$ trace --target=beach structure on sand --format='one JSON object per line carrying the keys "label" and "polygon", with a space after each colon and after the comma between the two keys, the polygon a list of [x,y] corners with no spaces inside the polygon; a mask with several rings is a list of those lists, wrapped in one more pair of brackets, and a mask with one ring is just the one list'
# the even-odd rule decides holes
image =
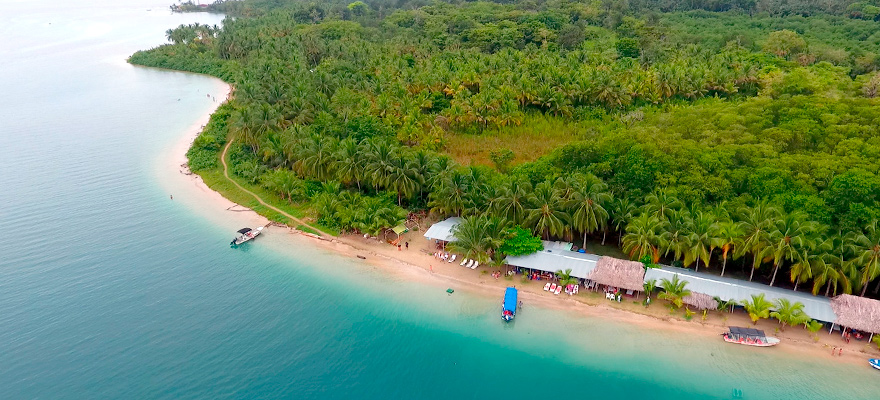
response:
{"label": "beach structure on sand", "polygon": [[872,299],[845,294],[841,294],[830,301],[832,309],[837,316],[831,329],[833,330],[835,324],[843,327],[871,333],[871,340],[874,334],[880,333],[880,301]]}
{"label": "beach structure on sand", "polygon": [[713,297],[706,294],[692,291],[692,293],[682,298],[683,303],[690,307],[701,310],[714,310],[718,308],[718,303]]}
{"label": "beach structure on sand", "polygon": [[424,236],[428,239],[437,241],[444,246],[455,239],[453,232],[454,227],[461,223],[462,218],[458,217],[452,217],[434,224],[425,232]]}
{"label": "beach structure on sand", "polygon": [[559,270],[565,271],[571,269],[571,276],[582,279],[586,279],[596,266],[599,257],[595,255],[563,250],[559,250],[553,249],[552,244],[558,242],[545,242],[545,249],[532,254],[520,256],[508,256],[505,260],[505,264],[516,267],[525,268],[531,271],[540,271],[554,273]]}
{"label": "beach structure on sand", "polygon": [[639,262],[624,260],[603,256],[597,262],[595,268],[587,278],[597,284],[626,290],[627,295],[632,295],[643,290],[644,276],[645,273],[644,264]]}
{"label": "beach structure on sand", "polygon": [[[686,269],[665,266],[661,268],[650,268],[645,272],[644,281],[655,280],[659,282],[663,279],[671,280],[677,275],[680,280],[687,282],[686,288],[692,292],[692,297],[696,294],[702,294],[709,298],[717,297],[725,301],[732,301],[740,302],[744,299],[748,299],[753,295],[764,294],[767,300],[774,303],[778,299],[787,299],[793,303],[798,302],[804,304],[804,311],[810,318],[824,322],[833,322],[837,317],[831,307],[831,303],[828,298],[816,296],[807,293],[797,292],[782,288],[772,287],[763,284],[707,274]],[[683,300],[686,304],[697,305],[689,303],[687,297]]]}

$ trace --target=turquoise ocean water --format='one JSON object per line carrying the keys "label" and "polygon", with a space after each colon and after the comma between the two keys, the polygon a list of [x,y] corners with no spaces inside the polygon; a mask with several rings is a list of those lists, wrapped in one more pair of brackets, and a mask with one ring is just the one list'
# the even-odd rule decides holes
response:
{"label": "turquoise ocean water", "polygon": [[730,399],[737,388],[745,399],[880,399],[880,376],[866,367],[828,364],[775,351],[725,346],[717,340],[679,337],[614,322],[527,307],[510,326],[500,322],[497,300],[459,292],[449,297],[442,287],[404,281],[348,259],[267,236],[241,251],[229,250],[230,228],[181,202],[170,201],[157,166],[184,132],[213,104],[206,95],[220,93],[219,83],[206,77],[133,67],[123,61],[131,52],[163,43],[165,30],[184,22],[220,23],[221,17],[203,14],[171,15],[164,0],[99,1],[0,1],[0,89],[0,227],[6,231],[0,246],[0,399],[131,398],[569,398]]}

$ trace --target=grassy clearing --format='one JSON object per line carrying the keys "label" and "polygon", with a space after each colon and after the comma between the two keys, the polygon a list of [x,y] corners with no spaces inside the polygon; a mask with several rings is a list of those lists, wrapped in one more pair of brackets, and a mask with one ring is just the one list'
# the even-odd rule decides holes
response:
{"label": "grassy clearing", "polygon": [[538,114],[527,114],[521,125],[487,130],[480,134],[454,134],[448,137],[444,151],[462,165],[469,165],[473,164],[494,166],[489,156],[491,151],[505,148],[514,151],[515,157],[511,165],[532,161],[565,144],[578,140],[585,139],[590,131],[591,121],[578,123],[565,120],[561,118]]}
{"label": "grassy clearing", "polygon": [[[231,201],[251,209],[270,220],[291,226],[298,225],[298,229],[319,235],[318,233],[293,221],[276,211],[262,205],[251,195],[242,191],[225,178],[221,168],[205,170],[197,172],[209,187]],[[308,204],[290,204],[285,200],[257,185],[254,185],[230,173],[230,178],[248,190],[256,194],[265,201],[275,207],[289,214],[301,219],[307,219],[307,210]],[[318,224],[314,221],[307,221],[312,225],[331,235],[338,236],[338,230]]]}

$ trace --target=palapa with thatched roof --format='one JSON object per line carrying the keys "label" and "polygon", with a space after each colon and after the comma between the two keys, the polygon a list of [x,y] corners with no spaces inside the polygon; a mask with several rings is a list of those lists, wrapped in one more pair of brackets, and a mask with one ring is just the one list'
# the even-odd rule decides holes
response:
{"label": "palapa with thatched roof", "polygon": [[704,310],[715,310],[718,306],[718,302],[712,297],[706,294],[696,292],[692,292],[691,294],[682,298],[682,301],[686,304],[697,309]]}
{"label": "palapa with thatched roof", "polygon": [[643,291],[644,275],[644,265],[638,262],[623,260],[604,256],[599,258],[595,268],[588,278],[596,283],[608,286],[637,291]]}
{"label": "palapa with thatched roof", "polygon": [[833,310],[838,317],[834,323],[850,328],[873,333],[880,333],[880,301],[846,294],[843,294],[836,297],[831,300],[831,306]]}

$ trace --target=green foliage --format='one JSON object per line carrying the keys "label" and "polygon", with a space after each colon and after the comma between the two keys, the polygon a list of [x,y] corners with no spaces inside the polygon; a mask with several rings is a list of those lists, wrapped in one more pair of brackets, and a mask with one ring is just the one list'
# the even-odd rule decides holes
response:
{"label": "green foliage", "polygon": [[742,300],[742,304],[754,324],[756,324],[760,318],[770,318],[770,311],[773,306],[772,303],[765,299],[765,295],[763,293],[758,295],[752,295],[750,299]]}
{"label": "green foliage", "polygon": [[658,298],[670,301],[671,305],[680,308],[683,306],[683,298],[691,294],[690,290],[686,289],[687,281],[681,281],[676,273],[672,280],[662,279],[660,285],[663,289],[663,293],[659,294]]}
{"label": "green foliage", "polygon": [[527,255],[543,250],[543,244],[540,238],[536,237],[529,231],[519,226],[515,226],[505,231],[505,238],[499,249],[500,252],[506,255],[516,256]]}
{"label": "green foliage", "polygon": [[808,323],[811,319],[803,312],[804,304],[799,302],[791,303],[788,299],[781,298],[776,301],[775,311],[769,313],[770,317],[777,319],[781,325],[785,325],[794,326]]}
{"label": "green foliage", "polygon": [[639,44],[637,40],[632,38],[620,38],[616,43],[616,49],[619,56],[621,57],[638,58],[640,54],[640,49]]}
{"label": "green foliage", "polygon": [[509,164],[514,160],[515,156],[512,150],[505,148],[501,149],[490,151],[490,160],[494,163],[496,168],[501,172],[506,172],[509,168]]}
{"label": "green foliage", "polygon": [[451,251],[461,254],[467,258],[474,259],[481,263],[486,263],[495,258],[497,250],[504,244],[510,223],[503,218],[474,216],[464,218],[464,220],[453,228],[455,239],[446,247]]}
{"label": "green foliage", "polygon": [[[130,63],[211,74],[234,84],[234,98],[221,107],[187,154],[192,170],[215,171],[219,151],[229,136],[245,146],[230,149],[232,174],[291,203],[311,201],[317,215],[329,226],[377,234],[409,209],[481,219],[473,233],[482,233],[488,220],[504,219],[546,239],[617,239],[630,258],[700,268],[734,265],[774,284],[780,271],[797,286],[811,281],[814,293],[864,292],[880,275],[876,220],[880,219],[880,141],[877,137],[880,40],[876,34],[874,2],[751,1],[640,2],[485,3],[349,2],[312,3],[245,0],[211,6],[230,15],[220,27],[192,24],[167,30],[169,44],[131,55]],[[480,140],[483,157],[465,167],[434,151],[460,156],[474,151],[460,138]],[[475,235],[467,250],[491,259],[502,243],[488,245]],[[496,171],[477,164],[495,164]]]}

